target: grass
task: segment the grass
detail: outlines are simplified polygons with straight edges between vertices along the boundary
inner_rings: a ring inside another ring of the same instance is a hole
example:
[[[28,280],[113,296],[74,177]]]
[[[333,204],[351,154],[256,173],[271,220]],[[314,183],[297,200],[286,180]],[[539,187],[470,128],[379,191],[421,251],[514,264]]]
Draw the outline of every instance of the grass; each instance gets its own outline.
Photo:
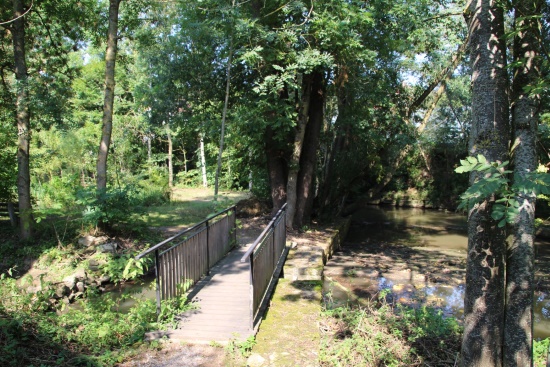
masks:
[[[214,201],[212,189],[195,188],[191,189],[179,189],[175,188],[173,192],[171,202],[163,205],[153,206],[147,208],[147,214],[144,218],[146,225],[150,227],[178,226],[183,227],[190,226],[205,219],[208,216],[235,204],[237,202],[248,197],[248,193],[244,192],[223,192],[218,195],[218,200]]]
[[[446,318],[439,312],[431,308],[423,307],[418,309],[389,304],[384,301],[386,295],[381,295],[378,300],[373,300],[365,306],[357,307],[341,307],[323,310],[321,326],[322,335],[320,357],[321,366],[407,366],[425,365],[444,366],[455,366],[459,355],[461,336],[461,329],[455,318]]]

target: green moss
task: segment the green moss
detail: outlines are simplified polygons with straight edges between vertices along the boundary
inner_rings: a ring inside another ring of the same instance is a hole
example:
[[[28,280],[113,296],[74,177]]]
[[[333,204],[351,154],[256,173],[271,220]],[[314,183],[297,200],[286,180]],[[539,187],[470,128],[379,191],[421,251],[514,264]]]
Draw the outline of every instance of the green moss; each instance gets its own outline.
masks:
[[[284,279],[280,279],[271,301],[271,305],[263,320],[256,338],[257,343],[252,350],[252,353],[260,354],[264,358],[271,361],[273,366],[304,366],[309,365],[316,360],[320,341],[318,323],[321,311],[321,297],[322,281],[291,281]]]

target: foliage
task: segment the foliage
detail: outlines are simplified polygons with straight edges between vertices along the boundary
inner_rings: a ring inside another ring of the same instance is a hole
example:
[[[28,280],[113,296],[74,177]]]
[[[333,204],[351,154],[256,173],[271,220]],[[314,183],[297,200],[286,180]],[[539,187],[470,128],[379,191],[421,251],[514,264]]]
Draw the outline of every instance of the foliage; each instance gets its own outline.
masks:
[[[547,364],[548,352],[550,349],[550,338],[546,338],[541,340],[533,340],[533,363],[535,367],[545,367]]]
[[[161,315],[157,321],[156,300],[142,300],[131,295],[127,295],[115,300],[109,295],[96,295],[92,292],[88,292],[88,297],[80,301],[78,307],[69,306],[61,312],[52,312],[48,300],[51,296],[51,289],[47,287],[35,293],[29,293],[19,288],[14,279],[3,273],[0,278],[0,363],[5,366],[53,364],[63,366],[110,366],[122,361],[129,348],[142,341],[144,333],[149,330],[161,328],[174,321],[174,317],[190,307],[182,297],[163,302]],[[118,312],[119,304],[128,298],[133,298],[136,304],[126,313]]]
[[[239,357],[247,358],[251,353],[252,349],[256,343],[255,337],[253,336],[248,337],[246,340],[240,341],[236,340],[237,336],[235,338],[231,338],[228,343],[225,349],[229,354],[233,355],[237,353],[241,356]]]
[[[381,305],[373,301],[365,307],[353,308],[341,307],[323,311],[324,325],[326,334],[322,341],[320,357],[321,366],[355,366],[359,365],[370,366],[406,366],[420,364],[444,366],[445,365],[454,366],[460,346],[461,330],[455,319],[444,317],[440,311],[427,307],[417,309],[404,306],[394,307],[383,300]]]
[[[506,169],[509,162],[488,162],[484,156],[479,155],[476,157],[469,157],[465,160],[461,160],[461,165],[455,170],[457,173],[474,172],[478,172],[475,182],[461,196],[462,203],[460,204],[459,209],[470,209],[475,205],[480,203],[487,198],[494,195],[495,199],[495,203],[492,207],[491,217],[498,222],[498,227],[503,227],[508,223],[512,223],[519,212],[520,205],[516,198],[526,195],[537,194],[550,195],[550,176],[544,172],[533,172],[527,173],[523,176],[517,175],[512,184],[509,177],[512,171]]]

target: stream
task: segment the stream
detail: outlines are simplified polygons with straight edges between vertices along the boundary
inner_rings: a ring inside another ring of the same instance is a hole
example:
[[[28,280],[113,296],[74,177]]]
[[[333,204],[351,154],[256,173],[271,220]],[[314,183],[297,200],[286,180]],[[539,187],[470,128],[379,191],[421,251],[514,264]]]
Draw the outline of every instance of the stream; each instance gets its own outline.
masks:
[[[377,297],[380,291],[387,290],[391,301],[416,307],[426,305],[438,308],[446,315],[462,319],[467,245],[466,216],[455,213],[442,211],[411,208],[398,208],[387,206],[368,206],[354,213],[348,235],[341,250],[334,254],[325,267],[324,295],[325,301],[336,306],[348,303],[357,303]],[[546,240],[536,240],[536,286],[534,304],[534,338],[550,338],[550,285],[548,269],[550,269],[550,243]]]

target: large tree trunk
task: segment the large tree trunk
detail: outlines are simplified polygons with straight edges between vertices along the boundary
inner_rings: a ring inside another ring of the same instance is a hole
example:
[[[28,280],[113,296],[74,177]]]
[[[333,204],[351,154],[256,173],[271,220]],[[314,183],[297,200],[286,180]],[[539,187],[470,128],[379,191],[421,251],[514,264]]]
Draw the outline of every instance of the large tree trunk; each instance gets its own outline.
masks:
[[[30,160],[30,141],[31,135],[27,70],[25,50],[25,18],[22,17],[14,21],[12,29],[14,53],[15,75],[17,88],[16,103],[16,117],[18,133],[18,144],[17,155],[18,169],[17,182],[20,220],[19,234],[21,240],[26,240],[32,237],[33,220],[30,189],[30,170],[29,166]],[[25,12],[23,0],[13,0],[13,5],[15,16],[19,17]]]
[[[278,146],[277,142],[274,138],[274,134],[272,128],[268,126],[266,130],[265,141],[266,142],[265,147],[268,171],[269,175],[272,201],[273,203],[273,209],[272,214],[274,215],[283,205],[287,199],[286,188],[287,176],[284,153]]]
[[[505,233],[491,217],[491,210],[495,197],[487,197],[485,201],[470,210],[468,222],[468,249],[464,313],[465,319],[461,356],[463,366],[477,366],[482,367],[501,366],[504,328],[504,273]],[[470,39],[470,58],[472,62],[472,125],[469,146],[469,152],[471,156],[483,155],[489,161],[505,161],[507,156],[509,133],[506,62],[504,36],[504,19],[502,6],[494,0],[472,0],[465,11]],[[470,185],[479,177],[477,172],[470,175]]]
[[[107,164],[109,149],[111,141],[113,113],[115,82],[115,67],[117,50],[118,32],[118,17],[119,7],[121,0],[109,0],[109,12],[107,46],[106,54],[104,101],[102,123],[102,134],[99,149],[97,163],[97,188],[98,192],[106,190],[107,182]]]
[[[506,297],[504,353],[504,365],[508,367],[533,366],[532,351],[533,346],[532,335],[534,280],[534,241],[535,231],[534,224],[536,193],[531,191],[515,198],[520,204],[520,211],[510,228],[508,244],[506,271]],[[517,1],[515,9],[515,28],[518,32],[515,38],[513,47],[514,61],[520,64],[514,70],[511,101],[512,113],[512,122],[515,136],[513,158],[515,181],[523,179],[537,169],[536,146],[537,114],[540,102],[540,98],[525,91],[525,87],[534,84],[540,76],[540,63],[538,59],[540,44],[540,23],[536,17],[541,13],[542,0],[534,1]]]
[[[321,129],[323,125],[325,92],[324,94],[323,75],[316,71],[312,76],[312,81],[309,110],[309,120],[306,127],[303,146],[300,161],[300,170],[298,178],[298,184],[296,210],[294,221],[294,225],[299,229],[310,220],[315,192],[315,178],[318,149]]]
[[[288,166],[287,191],[286,224],[287,228],[292,228],[294,223],[294,218],[296,209],[298,176],[300,169],[300,158],[302,150],[306,128],[308,122],[311,88],[311,75],[303,75],[302,84],[302,92],[298,109],[300,110],[292,146],[292,152]]]

